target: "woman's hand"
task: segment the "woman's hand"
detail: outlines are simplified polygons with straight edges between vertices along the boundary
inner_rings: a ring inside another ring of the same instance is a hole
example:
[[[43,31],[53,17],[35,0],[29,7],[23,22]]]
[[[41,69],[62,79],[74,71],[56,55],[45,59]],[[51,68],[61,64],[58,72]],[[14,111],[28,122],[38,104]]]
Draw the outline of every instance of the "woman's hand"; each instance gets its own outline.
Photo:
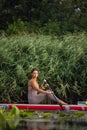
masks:
[[[46,83],[44,86],[44,88],[50,87],[48,86],[50,85]]]
[[[54,92],[49,90],[45,92],[48,94],[53,94]]]

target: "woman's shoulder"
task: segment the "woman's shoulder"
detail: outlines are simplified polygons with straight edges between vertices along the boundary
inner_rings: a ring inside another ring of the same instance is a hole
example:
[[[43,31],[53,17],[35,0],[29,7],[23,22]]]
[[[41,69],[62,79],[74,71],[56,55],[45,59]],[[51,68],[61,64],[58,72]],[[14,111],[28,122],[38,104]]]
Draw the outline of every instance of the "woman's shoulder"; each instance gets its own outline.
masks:
[[[32,79],[28,81],[28,87],[31,88],[33,83],[33,80]]]
[[[32,83],[38,82],[36,80],[32,79],[27,82],[30,84],[34,84]]]

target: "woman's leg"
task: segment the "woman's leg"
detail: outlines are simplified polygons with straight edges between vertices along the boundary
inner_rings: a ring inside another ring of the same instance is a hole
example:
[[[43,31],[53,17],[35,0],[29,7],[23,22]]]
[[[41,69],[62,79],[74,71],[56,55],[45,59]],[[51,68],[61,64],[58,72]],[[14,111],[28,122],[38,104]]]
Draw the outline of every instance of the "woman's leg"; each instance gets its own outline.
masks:
[[[44,94],[40,93],[40,94],[35,95],[31,97],[28,97],[28,100],[29,104],[38,104],[42,102],[46,97],[46,94]]]
[[[54,101],[62,105],[66,105],[67,103],[63,101],[57,97],[56,98],[55,94],[47,94],[48,98],[49,98]],[[46,90],[49,91],[51,90]]]
[[[62,105],[68,104],[66,103],[57,97],[53,94],[43,94],[41,93],[36,95],[30,96],[28,96],[28,100],[29,104],[38,104],[42,102],[44,99],[45,101],[46,96],[50,99]],[[46,90],[49,91],[51,90]]]

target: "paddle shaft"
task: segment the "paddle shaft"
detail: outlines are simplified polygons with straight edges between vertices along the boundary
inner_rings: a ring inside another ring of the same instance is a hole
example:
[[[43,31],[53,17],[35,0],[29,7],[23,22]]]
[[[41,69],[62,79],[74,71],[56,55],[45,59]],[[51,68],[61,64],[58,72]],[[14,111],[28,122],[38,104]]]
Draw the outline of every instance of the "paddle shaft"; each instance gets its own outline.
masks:
[[[63,110],[64,110],[62,104],[58,102],[58,100],[55,94],[53,92],[53,95],[55,99],[62,109]],[[48,88],[49,90],[53,91],[49,85]],[[44,80],[44,84],[48,84],[46,80]]]
[[[55,94],[53,92],[53,95],[57,102],[60,106],[62,109],[63,111],[63,107],[61,103],[59,103],[57,98]],[[52,92],[52,90],[50,86],[48,86],[49,90],[51,90]]]

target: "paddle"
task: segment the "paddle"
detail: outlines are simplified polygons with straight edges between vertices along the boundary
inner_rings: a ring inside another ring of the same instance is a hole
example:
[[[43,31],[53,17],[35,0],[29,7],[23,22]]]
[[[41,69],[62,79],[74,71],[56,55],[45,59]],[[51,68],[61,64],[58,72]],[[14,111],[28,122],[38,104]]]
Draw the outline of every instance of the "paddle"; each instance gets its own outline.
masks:
[[[53,92],[53,95],[57,102],[60,106],[62,109],[63,111],[64,109],[61,103],[59,103],[55,94]],[[47,84],[48,84],[48,89],[52,91],[53,91],[47,82],[45,78],[44,81],[44,85]]]

